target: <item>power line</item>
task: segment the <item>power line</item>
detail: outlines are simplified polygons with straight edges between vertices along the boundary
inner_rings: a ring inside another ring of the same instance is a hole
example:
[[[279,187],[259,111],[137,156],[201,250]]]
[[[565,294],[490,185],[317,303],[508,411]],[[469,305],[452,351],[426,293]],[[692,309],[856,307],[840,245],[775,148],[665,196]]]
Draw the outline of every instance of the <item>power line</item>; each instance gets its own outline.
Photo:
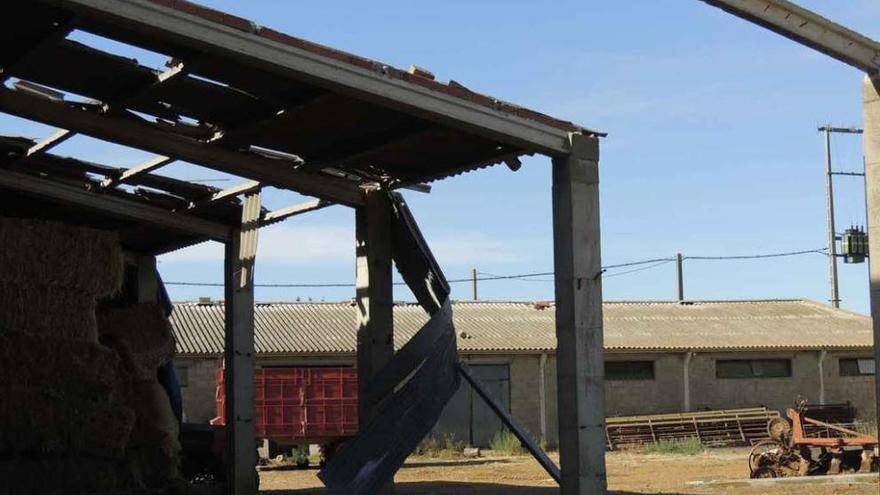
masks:
[[[706,260],[710,261],[719,260],[739,260],[760,259],[786,257],[796,256],[808,254],[820,254],[827,255],[827,248],[819,248],[821,249],[816,249],[777,253],[762,254],[746,255],[724,256],[684,256],[683,260]]]
[[[827,248],[775,253],[727,256],[683,256],[683,260],[718,261],[731,260],[743,260],[788,257],[809,254],[827,254]],[[603,271],[629,267],[640,266],[641,268],[603,275],[604,279],[652,269],[675,261],[675,257],[663,257],[603,266]],[[483,277],[477,277],[477,281],[517,280],[541,282],[551,282],[551,280],[529,280],[538,277],[554,276],[554,271],[505,275],[498,275],[482,272]],[[253,285],[259,288],[355,288],[355,283],[266,283]],[[178,281],[167,281],[165,285],[174,286],[197,287],[223,287],[224,283]],[[473,278],[448,279],[449,284],[472,282]],[[407,285],[403,282],[396,282],[392,285],[399,286]]]
[[[603,278],[610,278],[630,274],[643,271],[648,270],[662,266],[666,265],[676,260],[674,259],[666,259],[657,262],[654,264],[621,272],[603,275]]]

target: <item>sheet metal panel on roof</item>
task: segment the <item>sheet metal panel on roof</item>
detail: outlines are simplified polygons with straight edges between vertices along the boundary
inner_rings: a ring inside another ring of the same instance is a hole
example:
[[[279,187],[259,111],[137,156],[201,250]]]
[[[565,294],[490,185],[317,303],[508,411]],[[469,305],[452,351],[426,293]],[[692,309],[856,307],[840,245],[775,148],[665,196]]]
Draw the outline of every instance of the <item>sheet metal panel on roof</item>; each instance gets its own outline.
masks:
[[[604,304],[605,344],[608,351],[757,350],[788,350],[834,348],[869,349],[872,344],[871,324],[868,317],[805,300],[774,300],[770,301],[733,301],[680,303],[674,302],[610,302]],[[284,355],[348,354],[355,352],[356,309],[348,303],[275,303],[257,305],[255,315],[256,349],[258,353]],[[454,305],[455,326],[459,333],[458,348],[461,353],[500,352],[553,352],[556,344],[553,306],[530,303],[506,302],[461,302]],[[221,304],[204,305],[178,302],[171,318],[181,355],[219,355],[223,348],[223,308]],[[427,319],[418,306],[405,304],[395,307],[395,344],[399,349]]]

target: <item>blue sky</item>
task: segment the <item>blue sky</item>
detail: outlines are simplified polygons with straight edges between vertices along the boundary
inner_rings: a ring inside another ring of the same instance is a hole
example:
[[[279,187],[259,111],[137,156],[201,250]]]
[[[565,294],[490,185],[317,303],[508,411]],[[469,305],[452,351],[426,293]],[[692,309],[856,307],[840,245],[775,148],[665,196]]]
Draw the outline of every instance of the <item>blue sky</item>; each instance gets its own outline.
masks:
[[[602,143],[601,188],[603,261],[608,264],[675,255],[733,255],[820,248],[826,246],[822,143],[816,124],[861,125],[860,85],[862,76],[858,71],[696,1],[629,0],[622,2],[582,0],[548,3],[528,1],[442,2],[364,2],[204,1],[207,5],[251,18],[259,24],[405,68],[414,63],[432,70],[440,80],[455,79],[471,88],[610,133]],[[503,166],[437,183],[430,195],[407,193],[412,207],[449,278],[465,278],[472,267],[490,274],[544,272],[552,269],[549,159],[538,157],[524,160],[524,167],[515,174]],[[335,206],[265,230],[256,271],[257,283],[353,282],[353,212]],[[685,263],[686,295],[694,299],[803,297],[828,300],[827,257],[815,254],[770,261],[710,262],[693,260]],[[671,299],[675,294],[674,267],[670,265],[605,279],[606,300]],[[166,281],[221,281],[220,248],[206,244],[161,258],[160,269]],[[801,4],[880,40],[880,4],[874,0],[809,1]],[[553,299],[552,283],[543,278],[533,281],[487,281],[480,284],[481,299]],[[76,137],[58,150],[121,165],[133,165],[148,155]],[[838,226],[865,222],[861,181],[841,177],[837,182]],[[841,290],[844,308],[867,313],[867,265],[841,266]],[[257,300],[315,299],[342,300],[354,295],[350,289],[265,289],[257,290]],[[841,136],[833,142],[839,169],[861,169],[861,139]],[[221,289],[169,287],[173,298],[221,297]],[[50,129],[4,118],[0,124],[17,132],[44,134]],[[270,208],[299,201],[296,195],[272,191],[265,195]],[[207,170],[187,171],[180,166],[168,169],[172,174],[197,178],[218,178],[222,175]],[[469,298],[469,284],[456,284],[452,297]],[[133,54],[146,64],[159,64],[148,54]]]

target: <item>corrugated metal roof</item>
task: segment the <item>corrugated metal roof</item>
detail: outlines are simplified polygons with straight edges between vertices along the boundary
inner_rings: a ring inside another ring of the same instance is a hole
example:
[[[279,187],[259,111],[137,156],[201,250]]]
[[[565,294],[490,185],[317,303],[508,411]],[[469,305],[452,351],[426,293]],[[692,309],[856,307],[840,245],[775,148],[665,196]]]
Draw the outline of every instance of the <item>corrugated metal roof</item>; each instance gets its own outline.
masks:
[[[605,348],[612,351],[689,350],[786,350],[836,348],[870,348],[873,342],[870,317],[837,309],[810,300],[761,300],[755,301],[652,302],[608,302],[604,304]],[[356,308],[349,303],[275,303],[257,305],[255,313],[256,349],[259,354],[313,355],[318,354],[349,354],[355,352]],[[553,305],[522,302],[457,302],[453,308],[460,352],[535,352],[556,350]],[[218,355],[223,349],[223,304],[176,303],[172,319],[178,344],[178,353],[184,355]],[[413,303],[395,306],[395,344],[398,348],[428,319],[422,309]]]

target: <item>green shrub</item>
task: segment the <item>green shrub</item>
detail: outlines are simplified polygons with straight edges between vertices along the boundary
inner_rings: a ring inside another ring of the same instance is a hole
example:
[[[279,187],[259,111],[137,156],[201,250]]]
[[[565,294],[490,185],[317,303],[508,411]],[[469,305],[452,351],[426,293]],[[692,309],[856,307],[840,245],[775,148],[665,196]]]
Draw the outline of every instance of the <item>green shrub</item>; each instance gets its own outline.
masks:
[[[507,430],[499,430],[490,441],[490,448],[492,451],[506,455],[522,455],[526,453],[519,439],[514,434]]]
[[[654,443],[645,444],[642,449],[642,452],[648,454],[654,453],[667,454],[672,454],[695,455],[703,452],[704,448],[699,439],[695,437],[690,437],[683,439],[663,439]]]

